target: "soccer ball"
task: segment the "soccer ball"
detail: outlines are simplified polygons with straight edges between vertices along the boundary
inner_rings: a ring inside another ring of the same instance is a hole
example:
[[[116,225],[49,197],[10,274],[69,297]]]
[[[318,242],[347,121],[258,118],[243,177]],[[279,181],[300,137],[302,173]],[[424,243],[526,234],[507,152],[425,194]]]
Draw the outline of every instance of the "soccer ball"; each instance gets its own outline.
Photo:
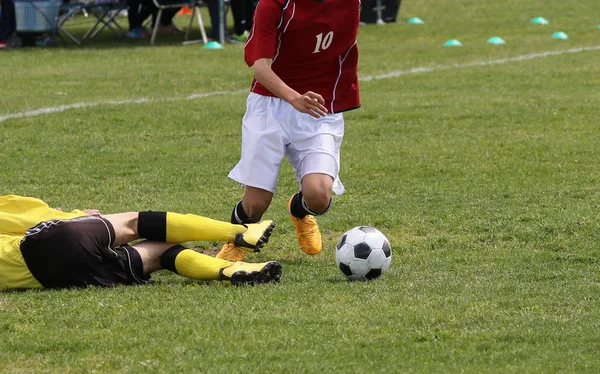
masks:
[[[392,254],[389,242],[385,235],[375,228],[368,226],[359,226],[351,229],[342,235],[336,246],[336,262],[339,270],[351,280],[369,280],[377,278],[386,272],[390,266]]]

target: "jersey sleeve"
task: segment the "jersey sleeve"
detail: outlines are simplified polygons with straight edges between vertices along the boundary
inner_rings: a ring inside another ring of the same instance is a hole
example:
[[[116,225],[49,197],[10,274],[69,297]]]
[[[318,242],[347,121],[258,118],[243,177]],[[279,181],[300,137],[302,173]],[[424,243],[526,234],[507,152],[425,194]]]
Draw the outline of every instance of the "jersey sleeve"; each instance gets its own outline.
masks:
[[[277,0],[260,0],[255,11],[253,29],[245,46],[244,51],[245,62],[249,67],[253,66],[256,60],[263,58],[267,58],[274,59],[276,52],[276,47],[278,31],[278,27],[282,14],[282,4]]]

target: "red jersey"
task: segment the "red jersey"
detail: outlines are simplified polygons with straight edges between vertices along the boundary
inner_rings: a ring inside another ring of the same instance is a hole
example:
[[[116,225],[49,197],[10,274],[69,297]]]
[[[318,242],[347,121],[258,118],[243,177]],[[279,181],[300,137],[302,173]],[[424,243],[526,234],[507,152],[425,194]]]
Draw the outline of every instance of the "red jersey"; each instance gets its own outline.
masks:
[[[245,60],[248,66],[253,66],[255,61],[262,58],[269,58],[273,60],[271,68],[287,85],[301,94],[312,91],[322,95],[329,112],[335,113],[360,107],[359,89],[357,72],[358,64],[358,50],[356,41],[359,23],[360,0],[260,0],[255,11],[253,27],[245,47]],[[267,96],[276,96],[254,79],[251,92]]]

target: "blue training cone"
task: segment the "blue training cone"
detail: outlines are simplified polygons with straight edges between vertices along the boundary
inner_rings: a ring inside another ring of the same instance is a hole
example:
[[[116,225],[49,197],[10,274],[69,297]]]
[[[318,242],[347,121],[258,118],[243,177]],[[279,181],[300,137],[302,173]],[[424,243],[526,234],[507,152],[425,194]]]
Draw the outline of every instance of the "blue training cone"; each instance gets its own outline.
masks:
[[[568,35],[565,33],[561,31],[556,31],[552,36],[552,38],[556,39],[560,39],[563,40],[568,39]]]
[[[498,45],[506,44],[504,40],[501,37],[495,36],[487,40],[488,45],[489,44]]]
[[[209,42],[201,48],[206,49],[222,49],[224,48],[220,43],[215,41],[210,41],[212,42]]]
[[[407,23],[410,24],[424,24],[424,21],[418,17],[413,17],[409,19],[408,19]]]
[[[462,43],[460,41],[453,39],[451,39],[444,43],[444,46],[449,47],[458,46],[462,46]]]
[[[536,17],[531,20],[531,22],[532,24],[547,25],[550,23],[543,17]]]

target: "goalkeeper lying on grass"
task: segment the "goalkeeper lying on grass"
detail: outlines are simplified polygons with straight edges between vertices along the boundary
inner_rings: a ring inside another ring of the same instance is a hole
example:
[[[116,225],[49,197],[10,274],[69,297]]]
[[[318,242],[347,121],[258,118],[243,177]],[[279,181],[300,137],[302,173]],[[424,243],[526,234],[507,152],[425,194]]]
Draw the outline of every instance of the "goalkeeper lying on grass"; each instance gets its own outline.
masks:
[[[70,213],[51,208],[43,201],[34,198],[9,195],[0,197],[0,289],[85,287],[89,285],[102,286],[113,286],[121,284],[147,284],[151,273],[161,269],[167,269],[184,277],[199,280],[218,280],[236,285],[275,282],[281,279],[281,264],[274,261],[263,263],[232,262],[208,256],[186,248],[178,243],[203,240],[231,241],[251,252],[257,252],[267,242],[275,224],[267,220],[255,224],[237,225],[214,220],[197,215],[166,212],[131,212],[102,215],[96,210],[75,210]],[[141,238],[146,240],[128,244]]]

